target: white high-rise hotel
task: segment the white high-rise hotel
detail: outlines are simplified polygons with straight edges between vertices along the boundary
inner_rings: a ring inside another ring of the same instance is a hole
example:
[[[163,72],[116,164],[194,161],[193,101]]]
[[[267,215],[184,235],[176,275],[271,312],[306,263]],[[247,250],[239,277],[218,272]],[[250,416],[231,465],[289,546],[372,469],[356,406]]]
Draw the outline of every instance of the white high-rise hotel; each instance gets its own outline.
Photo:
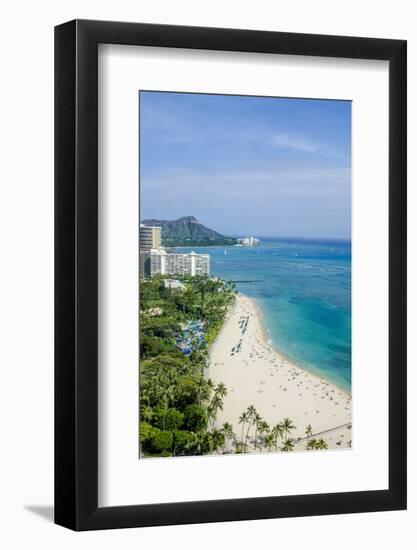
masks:
[[[157,274],[164,275],[186,275],[190,276],[210,274],[210,255],[206,254],[198,254],[194,252],[188,253],[175,253],[167,252],[161,245],[161,228],[145,226],[141,225],[139,238],[140,256],[140,278],[152,277]]]

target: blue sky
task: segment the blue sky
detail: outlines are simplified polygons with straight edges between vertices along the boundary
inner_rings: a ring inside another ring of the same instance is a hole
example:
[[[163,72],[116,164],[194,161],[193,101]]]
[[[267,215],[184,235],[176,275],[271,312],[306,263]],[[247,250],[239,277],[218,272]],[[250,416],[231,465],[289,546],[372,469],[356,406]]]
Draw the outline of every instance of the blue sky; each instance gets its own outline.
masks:
[[[140,92],[141,194],[141,218],[175,219],[187,215],[193,215],[206,226],[228,235],[245,235],[326,238],[350,238],[351,210],[351,102],[338,101],[148,92]]]

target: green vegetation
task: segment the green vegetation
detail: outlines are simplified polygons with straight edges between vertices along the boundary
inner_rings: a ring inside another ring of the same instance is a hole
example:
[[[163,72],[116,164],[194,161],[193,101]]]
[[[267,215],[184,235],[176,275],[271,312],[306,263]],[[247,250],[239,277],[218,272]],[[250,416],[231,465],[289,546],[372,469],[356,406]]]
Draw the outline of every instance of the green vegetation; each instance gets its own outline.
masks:
[[[235,435],[233,440],[234,450],[237,453],[245,453],[249,451],[249,441],[254,450],[271,452],[276,451],[289,452],[294,451],[295,443],[301,442],[301,438],[295,440],[289,436],[291,432],[296,429],[291,419],[287,417],[277,424],[271,427],[258,413],[252,404],[239,416],[239,424],[241,425],[240,440]],[[306,450],[323,450],[329,447],[324,439],[309,439],[313,434],[312,426],[309,424],[304,431],[307,436]]]
[[[294,442],[289,437],[290,432],[296,429],[291,420],[287,417],[281,422],[272,427],[260,416],[254,406],[250,405],[245,412],[244,410],[239,419],[239,424],[242,424],[240,441],[235,441],[235,451],[238,453],[244,453],[248,451],[248,442],[251,438],[251,429],[252,431],[252,444],[255,450],[259,449],[261,451],[265,448],[268,452],[281,450],[282,451],[292,451],[294,448]]]
[[[184,283],[185,289],[165,288],[164,277],[160,276],[140,282],[140,424],[139,431],[141,456],[176,456],[197,455],[213,453],[245,453],[250,450],[261,451],[294,451],[294,445],[303,439],[291,439],[291,434],[296,428],[290,418],[286,417],[274,426],[270,426],[259,414],[252,404],[239,417],[239,434],[235,434],[232,425],[226,422],[220,428],[216,424],[217,413],[223,409],[223,401],[227,394],[227,387],[221,383],[215,385],[205,377],[209,348],[222,326],[228,309],[235,301],[236,290],[233,284],[203,276],[189,277],[177,276]],[[187,355],[179,348],[186,328],[197,321],[203,328],[204,338],[193,337],[188,334]],[[309,424],[305,429],[307,450],[327,449],[327,443],[322,439],[312,439],[313,429]]]
[[[237,244],[237,239],[223,235],[211,229],[206,227],[202,224],[193,216],[187,216],[174,220],[165,220],[149,219],[143,220],[144,225],[161,227],[162,245],[166,247],[217,246],[228,246]]]
[[[155,277],[140,283],[140,437],[141,455],[146,456],[173,456],[206,454],[217,450],[225,452],[226,442],[232,438],[232,427],[228,424],[215,430],[216,413],[222,409],[227,390],[223,383],[215,386],[204,375],[209,347],[216,337],[222,325],[228,309],[234,302],[236,291],[233,284],[203,276],[189,277],[177,276],[185,285],[185,290],[165,288],[164,277]],[[203,340],[196,338],[191,342],[191,352],[186,356],[178,347],[186,325],[200,320],[205,336]]]
[[[326,441],[322,438],[319,439],[309,439],[306,446],[307,450],[323,450],[328,448]]]

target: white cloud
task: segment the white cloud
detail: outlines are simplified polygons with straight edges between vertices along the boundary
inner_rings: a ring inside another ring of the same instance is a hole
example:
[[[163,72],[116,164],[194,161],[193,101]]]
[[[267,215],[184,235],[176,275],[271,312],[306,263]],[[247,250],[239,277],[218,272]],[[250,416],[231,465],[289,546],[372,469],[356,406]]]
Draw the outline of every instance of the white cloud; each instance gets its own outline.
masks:
[[[350,196],[350,170],[345,168],[301,168],[289,171],[281,170],[249,171],[239,172],[202,172],[195,170],[178,170],[165,172],[142,178],[142,188],[145,193],[155,196],[160,195],[169,200],[176,200],[180,196],[184,200],[187,196],[191,197],[197,193],[199,197],[216,197],[220,200],[230,200],[255,199],[261,196],[277,200],[284,197],[298,197],[302,198],[313,197],[327,198],[338,196],[343,197]]]
[[[312,140],[307,137],[293,135],[282,133],[278,133],[273,135],[271,142],[272,145],[279,148],[290,149],[298,151],[305,152],[317,153],[324,152],[327,148],[327,146]]]

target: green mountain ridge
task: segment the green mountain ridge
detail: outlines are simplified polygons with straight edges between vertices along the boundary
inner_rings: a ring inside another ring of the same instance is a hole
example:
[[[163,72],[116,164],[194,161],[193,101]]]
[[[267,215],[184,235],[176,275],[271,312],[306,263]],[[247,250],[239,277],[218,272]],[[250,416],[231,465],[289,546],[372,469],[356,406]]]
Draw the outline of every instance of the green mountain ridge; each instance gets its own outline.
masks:
[[[207,227],[202,224],[193,216],[186,216],[175,220],[168,220],[146,219],[141,222],[145,225],[161,227],[161,231],[162,245],[166,247],[211,246],[226,246],[235,245],[238,241],[234,238],[225,236],[214,230]]]

